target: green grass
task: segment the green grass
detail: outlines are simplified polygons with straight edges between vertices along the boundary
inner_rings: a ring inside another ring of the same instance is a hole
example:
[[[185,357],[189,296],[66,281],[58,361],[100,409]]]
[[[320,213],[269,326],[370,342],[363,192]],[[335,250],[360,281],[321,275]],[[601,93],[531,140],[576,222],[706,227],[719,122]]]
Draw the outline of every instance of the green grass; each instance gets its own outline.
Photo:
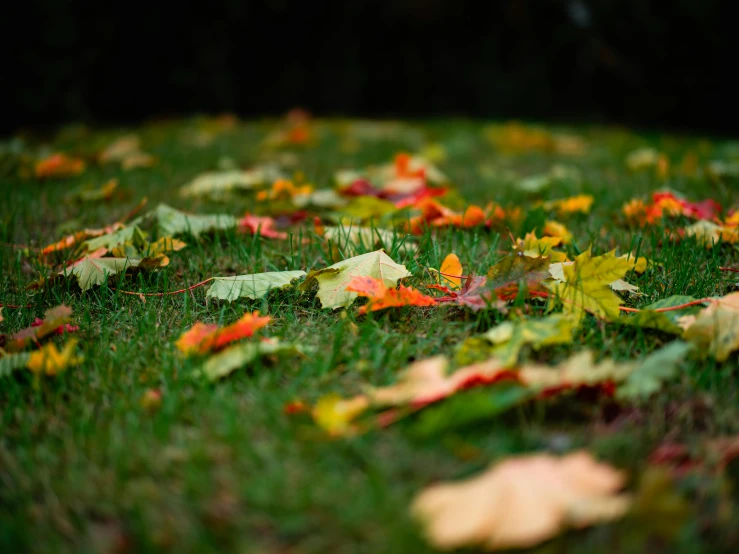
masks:
[[[308,418],[284,415],[284,404],[299,398],[310,405],[326,393],[355,394],[366,383],[389,384],[410,361],[438,354],[451,355],[468,336],[484,331],[506,317],[490,310],[475,314],[455,307],[407,308],[358,317],[355,309],[323,311],[314,295],[291,290],[272,292],[263,301],[206,302],[202,288],[180,295],[141,299],[117,291],[160,292],[182,288],[212,276],[326,267],[331,256],[309,227],[293,232],[312,239],[306,244],[225,233],[196,240],[184,236],[190,247],[171,255],[172,263],[160,271],[112,276],[108,285],[82,293],[73,280],[59,281],[32,294],[24,287],[49,270],[14,244],[39,246],[60,238],[65,223],[73,220],[72,229],[107,225],[129,211],[143,197],[197,213],[222,212],[240,215],[257,207],[249,197],[223,204],[181,199],[179,187],[226,156],[242,166],[285,156],[260,145],[272,123],[247,121],[204,147],[188,146],[183,137],[198,121],[147,125],[139,130],[144,149],[160,158],[156,167],[123,172],[114,166],[92,167],[80,177],[55,181],[22,180],[11,170],[0,181],[0,304],[32,305],[27,309],[4,309],[3,333],[23,329],[47,309],[62,303],[71,306],[85,363],[58,376],[36,382],[25,370],[0,381],[0,552],[361,552],[431,552],[407,511],[413,496],[432,482],[468,476],[507,455],[544,450],[567,451],[580,447],[629,472],[634,489],[651,451],[664,441],[698,444],[705,438],[739,433],[737,361],[690,360],[681,376],[648,402],[620,406],[605,398],[584,401],[571,395],[519,408],[500,416],[424,437],[414,433],[411,421],[356,437],[329,440]],[[733,292],[737,279],[720,266],[739,266],[737,248],[726,244],[707,250],[692,240],[668,242],[662,227],[628,228],[619,220],[621,206],[634,196],[647,196],[664,184],[651,172],[631,174],[623,158],[634,148],[651,144],[678,162],[687,151],[697,151],[702,162],[723,157],[723,144],[690,137],[643,135],[592,128],[576,129],[590,145],[586,156],[570,157],[535,152],[512,156],[499,154],[482,138],[481,125],[463,121],[437,121],[413,126],[381,140],[362,140],[358,149],[344,148],[345,123],[321,123],[318,145],[291,149],[294,165],[319,187],[330,187],[333,170],[387,162],[398,150],[414,151],[428,142],[443,144],[449,157],[440,166],[468,202],[518,205],[530,213],[533,199],[517,190],[503,172],[524,176],[546,171],[557,162],[578,167],[583,181],[558,184],[543,193],[545,200],[584,192],[596,196],[592,213],[563,220],[576,237],[570,255],[591,245],[595,253],[633,248],[661,264],[631,279],[645,295],[628,301],[635,308],[674,294],[713,296]],[[738,516],[728,508],[738,499],[731,479],[693,477],[674,484],[694,509],[672,542],[638,534],[625,521],[567,534],[540,547],[539,552],[735,552],[739,546]],[[316,348],[316,354],[271,365],[261,361],[212,385],[189,377],[194,365],[178,356],[173,341],[197,321],[231,323],[246,311],[259,310],[275,319],[264,333]],[[456,251],[468,272],[483,273],[510,247],[510,236],[492,231],[451,229],[419,237],[418,253],[390,253],[414,273],[413,284],[424,282],[427,267],[437,267],[447,252]],[[570,345],[525,352],[525,359],[553,363],[584,347],[618,359],[640,358],[673,339],[666,334],[603,323],[589,317]],[[668,184],[694,201],[712,197],[728,208],[734,206],[736,182],[676,176]],[[119,134],[119,129],[93,133],[73,127],[46,141],[58,150],[89,156]],[[80,205],[64,199],[70,192],[87,183],[97,185],[117,176],[126,198],[110,203]],[[140,398],[150,387],[162,390],[162,406],[152,413],[140,407]]]

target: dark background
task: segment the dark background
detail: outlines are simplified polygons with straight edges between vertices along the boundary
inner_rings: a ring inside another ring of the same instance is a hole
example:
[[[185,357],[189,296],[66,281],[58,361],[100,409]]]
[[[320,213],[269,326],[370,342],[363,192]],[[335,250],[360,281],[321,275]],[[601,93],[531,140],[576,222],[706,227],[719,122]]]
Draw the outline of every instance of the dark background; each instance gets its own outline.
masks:
[[[31,0],[14,6],[18,14],[2,16],[8,26],[4,88],[12,94],[1,123],[6,133],[20,127],[48,127],[74,120],[100,124],[133,123],[151,117],[228,111],[244,116],[278,115],[298,105],[320,115],[387,116],[455,116],[608,122],[720,133],[736,133],[737,90],[731,78],[737,72],[738,28],[727,0],[676,0],[661,2],[645,0],[518,0],[467,2],[461,0],[323,1],[254,0],[183,3],[82,2],[59,0]]]

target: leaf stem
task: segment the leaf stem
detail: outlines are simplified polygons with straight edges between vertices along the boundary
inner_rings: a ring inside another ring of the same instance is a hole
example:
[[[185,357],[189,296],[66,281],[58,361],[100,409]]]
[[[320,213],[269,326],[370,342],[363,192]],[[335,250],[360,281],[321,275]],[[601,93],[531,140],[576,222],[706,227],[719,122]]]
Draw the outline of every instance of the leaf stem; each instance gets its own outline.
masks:
[[[125,294],[139,296],[145,296],[160,297],[170,295],[180,294],[188,292],[194,289],[202,286],[215,279],[215,277],[212,277],[205,280],[183,289],[172,291],[156,293],[143,293],[132,291],[125,291],[116,289],[112,287],[110,289]]]

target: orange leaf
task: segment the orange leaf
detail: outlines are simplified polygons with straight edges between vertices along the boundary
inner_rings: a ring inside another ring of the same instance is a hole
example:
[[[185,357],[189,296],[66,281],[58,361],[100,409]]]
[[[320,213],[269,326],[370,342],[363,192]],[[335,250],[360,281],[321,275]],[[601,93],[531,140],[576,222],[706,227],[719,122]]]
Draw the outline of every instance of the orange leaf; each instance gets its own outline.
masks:
[[[370,311],[377,311],[391,307],[414,306],[430,306],[436,304],[436,300],[411,287],[400,286],[399,289],[387,288],[381,280],[366,276],[356,276],[348,284],[345,290],[353,292],[370,300],[368,304],[360,308],[359,313],[364,314]]]
[[[446,256],[441,265],[440,270],[441,277],[440,281],[443,283],[445,282],[450,284],[452,288],[456,289],[461,287],[463,272],[463,268],[457,254],[451,253]]]
[[[527,548],[548,540],[567,527],[583,527],[622,517],[632,504],[628,496],[615,494],[624,486],[625,475],[608,465],[597,462],[589,453],[581,451],[559,458],[546,454],[512,457],[493,466],[480,475],[455,483],[443,483],[426,488],[413,502],[412,512],[423,523],[428,540],[437,548],[448,550],[470,545],[481,545],[488,549]]]
[[[220,350],[232,342],[245,338],[251,337],[256,331],[267,325],[272,318],[268,316],[259,317],[259,311],[251,313],[247,313],[234,324],[221,328],[216,325],[198,322],[190,329],[181,335],[176,344],[177,348],[186,355],[203,354]]]
[[[38,178],[62,178],[76,176],[82,173],[85,169],[85,164],[83,160],[69,157],[62,153],[58,153],[50,156],[38,162],[35,167],[35,176]]]

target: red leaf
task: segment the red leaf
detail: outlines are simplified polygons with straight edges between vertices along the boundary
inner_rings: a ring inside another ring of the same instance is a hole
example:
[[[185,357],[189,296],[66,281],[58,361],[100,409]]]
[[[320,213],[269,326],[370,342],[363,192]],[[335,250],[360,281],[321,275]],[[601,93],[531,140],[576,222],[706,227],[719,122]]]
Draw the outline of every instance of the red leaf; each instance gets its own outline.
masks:
[[[268,316],[259,317],[259,311],[247,313],[234,324],[221,328],[213,324],[196,323],[193,327],[181,335],[176,344],[177,348],[182,352],[189,355],[198,354],[203,354],[220,350],[232,342],[253,336],[256,331],[267,325],[272,318]]]

